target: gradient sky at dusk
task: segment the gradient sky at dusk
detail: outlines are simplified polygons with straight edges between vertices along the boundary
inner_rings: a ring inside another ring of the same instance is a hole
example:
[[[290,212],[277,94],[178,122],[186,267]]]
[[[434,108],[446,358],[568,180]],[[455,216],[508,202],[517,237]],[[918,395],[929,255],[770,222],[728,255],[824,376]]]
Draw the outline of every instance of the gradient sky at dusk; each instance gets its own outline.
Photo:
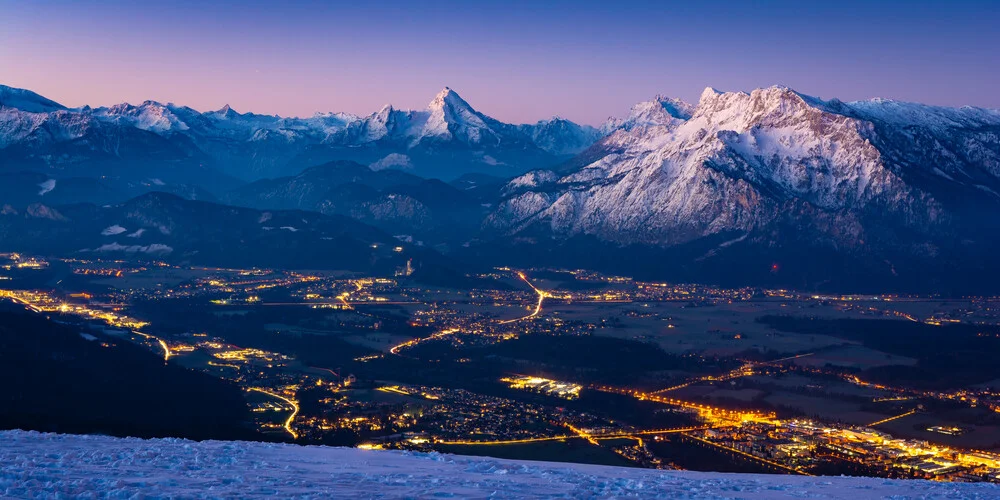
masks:
[[[321,110],[369,114],[387,102],[403,108],[423,108],[442,87],[451,86],[480,111],[509,122],[526,122],[557,115],[593,125],[659,93],[695,102],[705,86],[737,91],[781,83],[811,95],[849,100],[876,96],[938,104],[1000,108],[1000,1],[939,2],[890,0],[877,2],[832,1],[714,2],[544,1],[473,2],[425,1],[388,2],[254,1],[46,1],[0,0],[0,83],[30,89],[70,106],[111,104],[151,99],[211,110],[228,103],[239,111],[307,116]]]

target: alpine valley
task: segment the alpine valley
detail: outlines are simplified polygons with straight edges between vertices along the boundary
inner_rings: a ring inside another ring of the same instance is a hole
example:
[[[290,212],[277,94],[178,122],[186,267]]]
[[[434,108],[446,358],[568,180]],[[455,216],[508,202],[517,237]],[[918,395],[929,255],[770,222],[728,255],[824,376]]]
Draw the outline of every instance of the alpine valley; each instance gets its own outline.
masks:
[[[524,125],[507,124],[481,113],[447,87],[423,111],[400,110],[388,105],[365,118],[338,112],[297,119],[238,112],[226,107],[210,113],[152,101],[95,108],[69,108],[29,91],[0,86],[0,242],[5,249],[56,252],[67,258],[97,251],[137,259],[155,258],[216,265],[285,265],[290,251],[304,254],[312,268],[322,268],[324,254],[360,269],[393,257],[372,249],[398,244],[422,250],[413,258],[458,276],[497,265],[590,269],[650,278],[732,285],[785,286],[803,290],[996,292],[1000,268],[993,253],[1000,241],[1000,111],[977,108],[947,108],[879,99],[851,102],[818,99],[778,86],[745,93],[706,89],[696,105],[661,96],[634,106],[629,114],[596,128],[557,118]]]

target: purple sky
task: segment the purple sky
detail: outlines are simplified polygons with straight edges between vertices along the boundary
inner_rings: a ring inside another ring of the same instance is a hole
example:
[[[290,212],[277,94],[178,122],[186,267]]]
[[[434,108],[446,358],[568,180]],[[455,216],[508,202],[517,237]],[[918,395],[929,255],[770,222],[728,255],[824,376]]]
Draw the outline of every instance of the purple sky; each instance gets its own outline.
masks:
[[[694,101],[706,86],[739,91],[778,83],[821,98],[861,99],[875,96],[953,106],[969,104],[1000,109],[1000,1],[935,2],[892,0],[878,2],[712,2],[708,5],[671,5],[666,2],[589,1],[495,2],[281,2],[105,1],[101,2],[0,0],[0,83],[30,89],[69,106],[137,103],[149,98],[211,111],[229,103],[238,111],[307,116],[321,110],[369,114],[387,102],[403,108],[423,108],[442,87],[451,86],[480,111],[508,122],[528,122],[556,115],[593,125],[659,93]]]

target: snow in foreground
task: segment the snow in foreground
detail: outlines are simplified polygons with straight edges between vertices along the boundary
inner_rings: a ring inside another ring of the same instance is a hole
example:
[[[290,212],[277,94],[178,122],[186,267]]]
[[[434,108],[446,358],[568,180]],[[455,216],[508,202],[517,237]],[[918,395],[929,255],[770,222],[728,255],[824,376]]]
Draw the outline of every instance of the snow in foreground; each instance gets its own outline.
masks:
[[[618,497],[629,496],[671,498],[848,498],[855,500],[879,498],[1000,498],[1000,487],[987,484],[958,484],[859,478],[830,478],[677,472],[540,462],[527,462],[446,455],[254,443],[209,441],[200,443],[176,439],[149,440],[0,431],[0,497],[39,498],[74,496],[105,496],[117,498],[170,497],[430,497]]]

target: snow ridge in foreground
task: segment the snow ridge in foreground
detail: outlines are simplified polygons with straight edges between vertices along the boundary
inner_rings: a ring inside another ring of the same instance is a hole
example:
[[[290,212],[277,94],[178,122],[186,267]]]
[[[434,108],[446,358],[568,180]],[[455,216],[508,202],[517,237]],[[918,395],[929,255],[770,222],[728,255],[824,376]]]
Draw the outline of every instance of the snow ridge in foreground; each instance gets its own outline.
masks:
[[[557,497],[742,498],[850,498],[854,500],[882,498],[995,498],[1000,496],[1000,487],[993,485],[837,477],[808,477],[659,471],[586,465],[504,460],[451,455],[257,443],[213,441],[196,442],[179,439],[143,439],[48,434],[20,431],[0,431],[0,496],[18,498],[85,497],[136,498],[150,497],[281,498],[455,497],[460,498]]]

